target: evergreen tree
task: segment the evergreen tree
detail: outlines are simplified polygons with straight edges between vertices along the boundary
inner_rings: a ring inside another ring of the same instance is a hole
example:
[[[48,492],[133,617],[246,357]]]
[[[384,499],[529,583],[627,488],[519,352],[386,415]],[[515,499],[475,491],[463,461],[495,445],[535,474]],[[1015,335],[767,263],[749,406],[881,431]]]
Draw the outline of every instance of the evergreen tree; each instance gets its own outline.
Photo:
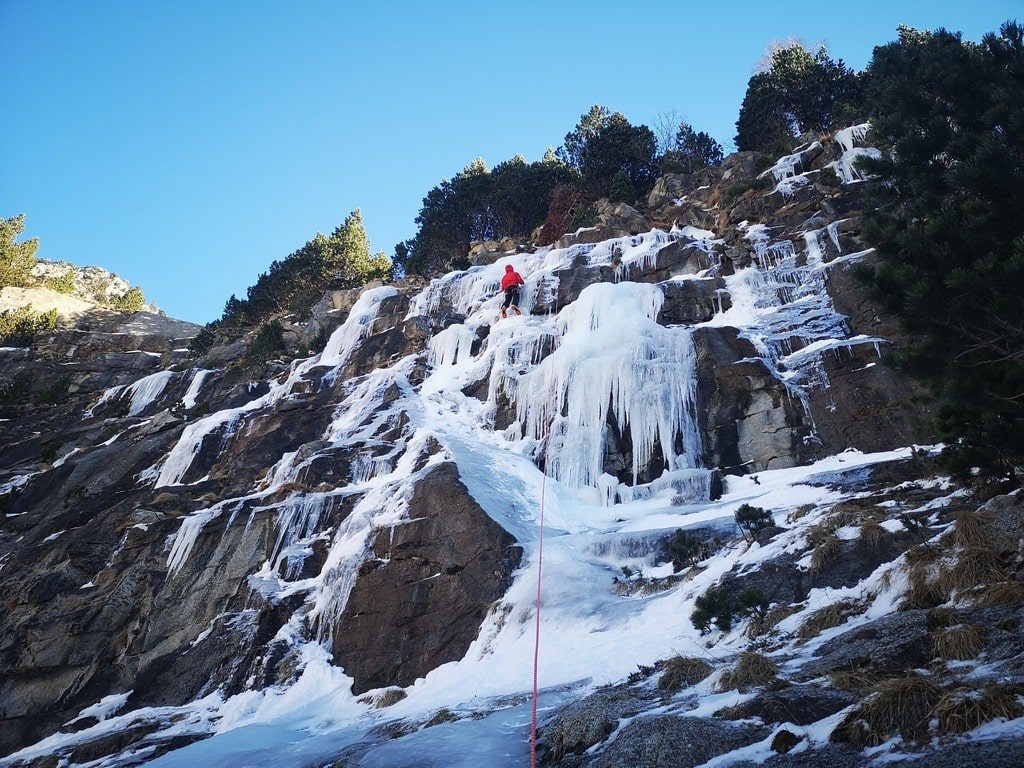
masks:
[[[35,255],[38,248],[38,238],[33,238],[20,243],[15,242],[24,230],[24,213],[11,218],[0,217],[0,288],[7,286],[23,286],[28,284],[36,259]]]
[[[372,280],[389,281],[393,275],[393,265],[384,253],[372,255],[361,214],[357,208],[328,236],[318,233],[302,247],[282,260],[272,262],[268,271],[260,275],[256,283],[247,290],[247,298],[241,302],[233,295],[227,302],[223,317],[225,321],[248,324],[260,321],[276,313],[286,311],[306,311],[327,290],[359,287]]]
[[[684,121],[680,123],[676,131],[671,149],[662,156],[660,163],[663,170],[690,173],[719,164],[723,159],[723,151],[721,145],[707,133],[695,131],[692,126]]]
[[[893,149],[879,161],[864,164],[877,176],[870,188],[874,205],[865,216],[864,234],[877,251],[880,260],[865,276],[875,296],[904,322],[913,342],[899,359],[904,368],[929,382],[939,401],[939,426],[958,465],[1013,469],[1024,478],[1024,135],[1024,28],[1007,22],[998,35],[988,34],[979,45],[962,41],[960,35],[941,30],[929,34],[902,28],[897,42],[876,48],[868,70],[867,102],[871,113],[873,143]]]
[[[578,170],[582,177],[582,189],[592,199],[608,196],[614,177],[621,171],[626,175],[636,194],[641,195],[649,191],[657,175],[657,141],[652,131],[646,126],[634,126],[620,113],[596,105],[580,117],[580,122],[573,131],[566,135],[563,147],[559,151],[559,155],[565,162]]]
[[[527,236],[544,221],[552,191],[557,187],[574,181],[579,174],[549,152],[543,161],[529,163],[520,155],[499,164],[492,170],[479,158],[450,180],[446,179],[427,193],[416,221],[418,228],[415,237],[396,246],[395,261],[407,273],[426,274],[464,266],[471,241]]]
[[[797,42],[775,49],[770,58],[770,65],[765,71],[756,73],[749,81],[737,123],[736,143],[739,150],[778,151],[796,136],[808,131],[822,131],[833,127],[837,111],[849,112],[848,105],[860,103],[861,84],[857,75],[840,60],[833,60],[823,46],[813,54]]]
[[[610,202],[624,202],[630,205],[636,204],[636,191],[629,177],[624,170],[620,169],[612,179],[608,193],[608,198]]]

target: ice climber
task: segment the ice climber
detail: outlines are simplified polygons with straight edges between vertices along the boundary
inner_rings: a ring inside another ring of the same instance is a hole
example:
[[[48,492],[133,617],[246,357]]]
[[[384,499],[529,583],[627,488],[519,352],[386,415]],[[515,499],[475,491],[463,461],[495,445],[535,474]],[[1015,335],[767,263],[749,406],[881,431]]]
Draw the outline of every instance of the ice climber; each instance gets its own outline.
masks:
[[[504,299],[501,310],[501,319],[507,318],[507,311],[510,307],[519,315],[523,315],[518,305],[520,298],[520,286],[524,285],[524,281],[521,275],[514,269],[512,265],[506,265],[504,274],[501,280],[501,290],[504,291]]]

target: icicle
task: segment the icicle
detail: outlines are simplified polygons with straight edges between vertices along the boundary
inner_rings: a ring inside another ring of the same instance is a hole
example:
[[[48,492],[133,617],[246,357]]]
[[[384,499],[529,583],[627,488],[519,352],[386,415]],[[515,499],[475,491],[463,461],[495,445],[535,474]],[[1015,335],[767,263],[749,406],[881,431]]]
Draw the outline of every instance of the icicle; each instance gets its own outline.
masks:
[[[465,362],[470,358],[472,346],[476,339],[475,330],[463,324],[449,326],[430,339],[429,346],[431,364],[436,367],[441,367],[447,365],[454,365]]]
[[[836,132],[834,139],[840,146],[844,153],[853,150],[858,143],[864,139],[870,127],[870,123],[865,123],[845,128]]]
[[[655,322],[665,296],[657,286],[637,283],[602,283],[589,286],[558,318],[563,334],[558,348],[534,369],[517,378],[509,375],[501,382],[516,406],[518,417],[528,437],[548,439],[549,474],[571,487],[594,487],[603,472],[602,463],[609,407],[620,431],[631,434],[634,484],[642,468],[650,461],[656,444],[661,444],[669,470],[695,466],[700,452],[699,435],[693,415],[696,382],[694,349],[688,328],[665,328]],[[683,450],[675,453],[676,438],[681,438]]]

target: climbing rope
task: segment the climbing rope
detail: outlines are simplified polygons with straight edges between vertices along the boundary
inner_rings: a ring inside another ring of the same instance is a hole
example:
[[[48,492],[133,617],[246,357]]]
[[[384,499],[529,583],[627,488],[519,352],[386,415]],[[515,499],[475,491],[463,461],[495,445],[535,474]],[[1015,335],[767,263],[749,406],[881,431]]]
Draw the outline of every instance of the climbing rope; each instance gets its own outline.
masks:
[[[544,529],[545,496],[547,480],[547,467],[545,462],[541,491],[538,548],[537,587],[535,606],[535,640],[533,662],[533,678],[531,724],[530,753],[530,768],[536,768],[537,720],[539,691],[538,686],[538,674],[541,622],[542,575],[543,557]]]
[[[538,676],[541,622],[542,578],[546,488],[548,476],[549,456],[551,441],[551,426],[549,423],[544,455],[544,462],[539,511],[537,586],[535,605],[535,638],[533,662],[533,676],[530,748],[530,768],[536,768],[537,725],[539,692],[538,683]],[[552,315],[558,315],[558,296],[556,284]],[[552,390],[552,400],[551,419],[554,420],[554,408],[555,392]]]

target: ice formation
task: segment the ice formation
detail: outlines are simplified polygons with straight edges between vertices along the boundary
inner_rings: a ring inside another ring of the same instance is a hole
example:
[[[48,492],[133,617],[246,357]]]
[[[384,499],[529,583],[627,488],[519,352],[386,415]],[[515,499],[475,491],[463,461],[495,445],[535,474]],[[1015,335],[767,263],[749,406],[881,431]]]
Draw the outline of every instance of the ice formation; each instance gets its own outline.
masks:
[[[196,369],[194,372],[188,388],[182,400],[185,409],[188,410],[195,407],[197,398],[201,388],[206,379],[214,371],[205,369]]]
[[[863,175],[856,167],[857,162],[864,158],[878,159],[882,157],[881,151],[874,147],[858,146],[865,138],[870,128],[870,123],[863,123],[840,130],[835,135],[834,139],[840,145],[842,152],[840,159],[830,164],[843,183],[850,183],[863,179]]]
[[[594,486],[602,473],[610,411],[620,432],[631,435],[633,483],[660,444],[667,469],[692,468],[699,462],[700,446],[694,415],[695,374],[693,345],[688,329],[662,327],[655,321],[665,297],[660,287],[641,283],[600,283],[587,287],[575,302],[560,312],[557,323],[560,333],[558,348],[534,369],[514,380],[506,379],[503,386],[515,404],[525,435],[550,441],[545,453],[551,477],[572,487]]]
[[[330,366],[337,370],[344,366],[359,340],[369,333],[382,301],[396,294],[395,289],[389,286],[366,290],[354,305],[345,322],[332,333],[320,356],[293,362],[285,380],[272,382],[267,393],[238,407],[218,411],[188,425],[175,445],[164,460],[156,476],[155,487],[173,486],[181,483],[207,438],[216,433],[226,439],[246,414],[254,412],[289,395],[296,383],[317,366]]]

